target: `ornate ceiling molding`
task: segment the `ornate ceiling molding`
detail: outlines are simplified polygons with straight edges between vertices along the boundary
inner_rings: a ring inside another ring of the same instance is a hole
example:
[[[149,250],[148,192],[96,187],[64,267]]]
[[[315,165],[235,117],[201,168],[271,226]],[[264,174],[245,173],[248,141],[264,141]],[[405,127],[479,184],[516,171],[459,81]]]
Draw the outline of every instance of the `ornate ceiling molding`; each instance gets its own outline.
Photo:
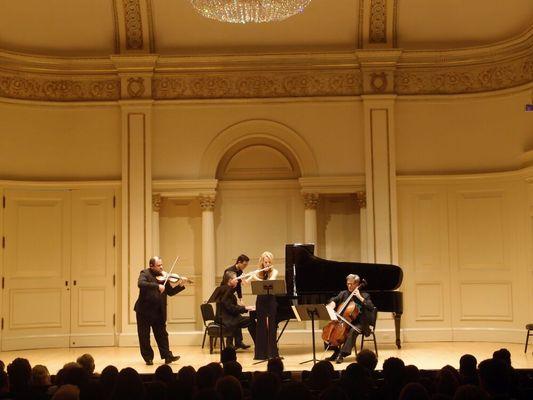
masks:
[[[405,51],[385,48],[359,50],[353,53],[327,53],[280,55],[162,57],[154,54],[113,55],[108,58],[63,58],[31,56],[0,51],[0,96],[8,98],[51,101],[104,101],[134,98],[162,100],[175,99],[215,99],[344,96],[358,96],[362,94],[387,93],[402,95],[433,95],[478,93],[512,88],[533,82],[533,28],[519,38],[492,46],[436,52],[418,51]]]

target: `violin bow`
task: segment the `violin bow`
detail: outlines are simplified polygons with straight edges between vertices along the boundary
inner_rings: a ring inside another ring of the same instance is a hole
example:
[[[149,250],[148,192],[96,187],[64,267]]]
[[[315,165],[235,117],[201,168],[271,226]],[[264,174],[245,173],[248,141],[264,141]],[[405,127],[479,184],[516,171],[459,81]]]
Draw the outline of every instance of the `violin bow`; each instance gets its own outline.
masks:
[[[166,278],[163,284],[163,286],[165,286],[173,270],[173,269],[175,266],[179,258],[179,255],[178,255],[175,260],[174,263],[173,263],[169,273],[168,273]]]

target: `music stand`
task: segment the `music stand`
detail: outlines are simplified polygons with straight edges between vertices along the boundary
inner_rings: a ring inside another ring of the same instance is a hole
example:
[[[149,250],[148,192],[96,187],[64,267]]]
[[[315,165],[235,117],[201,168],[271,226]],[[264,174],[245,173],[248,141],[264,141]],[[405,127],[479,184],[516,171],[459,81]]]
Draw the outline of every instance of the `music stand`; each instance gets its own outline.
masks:
[[[285,280],[262,280],[260,281],[252,281],[251,284],[252,294],[257,295],[281,295],[286,294]],[[252,364],[255,365],[267,361],[271,359],[270,354],[270,333],[271,325],[269,317],[267,316],[267,360],[261,360]]]
[[[304,364],[311,361],[316,365],[316,356],[315,333],[315,320],[328,320],[326,321],[336,320],[337,318],[333,310],[327,307],[323,304],[306,304],[302,305],[291,306],[299,322],[300,321],[311,321],[312,329],[312,340],[313,358],[306,361],[300,362],[300,364]]]

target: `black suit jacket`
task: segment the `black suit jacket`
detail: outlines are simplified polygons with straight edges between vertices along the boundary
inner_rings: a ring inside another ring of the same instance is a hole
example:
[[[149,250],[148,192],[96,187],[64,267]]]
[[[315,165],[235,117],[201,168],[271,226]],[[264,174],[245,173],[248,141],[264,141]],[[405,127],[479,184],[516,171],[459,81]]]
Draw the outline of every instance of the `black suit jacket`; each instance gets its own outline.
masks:
[[[361,292],[361,294],[365,300],[363,304],[357,297],[353,296],[353,299],[358,306],[360,307],[361,311],[354,321],[355,324],[361,324],[362,331],[365,336],[367,336],[370,334],[370,330],[369,325],[375,326],[374,314],[373,314],[375,307],[372,302],[370,296],[367,292]],[[336,296],[330,299],[328,303],[332,301],[335,302],[336,308],[340,305],[350,296],[351,292],[348,290],[343,290]]]
[[[241,314],[246,313],[247,311],[245,306],[241,306],[237,304],[237,299],[234,293],[234,289],[227,285],[222,287],[221,288],[220,296],[217,305],[217,322],[221,323],[230,330],[238,326],[241,319]]]
[[[243,271],[235,265],[234,265],[225,269],[223,277],[224,277],[226,272],[231,271],[231,272],[235,272],[237,277],[241,276],[243,273]],[[236,287],[235,291],[239,299],[242,299],[242,286],[241,284],[242,280],[239,280]],[[224,278],[220,286],[228,284],[226,283],[228,282],[224,282]]]
[[[134,309],[141,317],[148,318],[162,318],[163,321],[166,321],[167,304],[167,296],[172,296],[180,292],[186,288],[183,286],[177,286],[173,288],[168,281],[165,287],[165,291],[162,293],[159,292],[159,282],[148,267],[140,272],[139,279],[138,277],[139,296],[135,304]]]

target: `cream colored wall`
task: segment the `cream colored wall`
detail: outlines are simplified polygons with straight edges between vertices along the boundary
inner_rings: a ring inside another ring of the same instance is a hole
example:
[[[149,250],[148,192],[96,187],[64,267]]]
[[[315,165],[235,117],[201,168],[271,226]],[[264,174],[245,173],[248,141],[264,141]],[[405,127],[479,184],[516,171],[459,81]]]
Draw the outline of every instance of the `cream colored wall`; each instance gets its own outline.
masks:
[[[190,179],[199,177],[200,166],[199,161],[208,145],[219,133],[232,125],[249,120],[270,120],[287,126],[297,133],[310,147],[318,163],[320,175],[364,175],[364,147],[362,127],[362,104],[358,101],[295,101],[290,102],[274,101],[233,102],[235,101],[201,103],[197,102],[188,102],[154,106],[153,153],[153,179]]]
[[[396,105],[396,156],[397,170],[399,174],[444,174],[497,171],[518,169],[521,165],[520,156],[527,150],[533,149],[533,126],[530,114],[524,112],[525,103],[531,102],[531,89],[514,93],[478,96],[408,99],[399,98]]]
[[[121,179],[121,142],[120,113],[117,106],[50,106],[35,104],[19,104],[0,102],[0,179],[27,180],[82,180]]]

